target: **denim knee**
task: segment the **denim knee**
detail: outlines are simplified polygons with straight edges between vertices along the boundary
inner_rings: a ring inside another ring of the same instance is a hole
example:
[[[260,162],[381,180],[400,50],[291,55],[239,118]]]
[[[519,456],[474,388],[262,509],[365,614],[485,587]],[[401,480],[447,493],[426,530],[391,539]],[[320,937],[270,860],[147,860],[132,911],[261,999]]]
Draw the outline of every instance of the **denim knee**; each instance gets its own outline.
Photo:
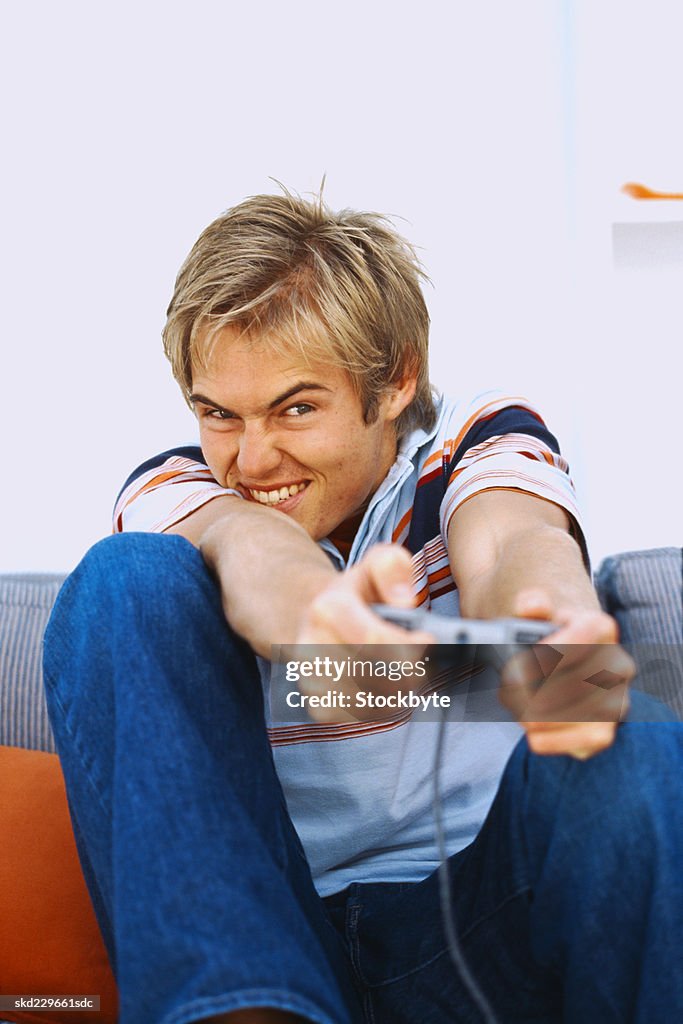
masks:
[[[649,873],[662,857],[670,858],[673,852],[683,861],[683,823],[681,819],[680,780],[683,763],[683,724],[677,722],[627,723],[620,725],[614,745],[583,762],[567,756],[530,755],[525,743],[515,752],[514,761],[525,777],[523,805],[524,826],[532,873],[537,874],[550,853],[556,868],[563,862],[588,865],[607,874],[611,868],[624,875]]]
[[[71,624],[77,622],[80,632],[110,630],[121,620],[138,621],[151,637],[155,632],[173,630],[183,623],[185,628],[195,618],[199,607],[208,604],[214,614],[223,619],[219,592],[198,550],[182,537],[160,534],[130,533],[110,536],[96,543],[87,553],[65,582],[58,596],[45,635],[45,656],[48,669],[55,639],[63,640]]]
[[[141,600],[146,604],[165,606],[192,598],[192,592],[198,584],[209,594],[216,590],[200,552],[185,538],[173,535],[142,533],[123,533],[104,538],[91,548],[65,583],[65,590],[89,590],[95,587],[100,598],[105,600],[110,596]]]
[[[99,705],[106,703],[107,680],[117,692],[137,690],[143,678],[145,689],[172,683],[177,692],[185,691],[187,701],[197,700],[202,688],[208,693],[218,673],[221,686],[260,694],[255,658],[245,641],[234,633],[225,620],[219,589],[197,549],[180,536],[132,533],[107,537],[92,548],[62,586],[45,634],[44,651],[45,678],[48,689],[61,690],[65,701],[95,688]]]

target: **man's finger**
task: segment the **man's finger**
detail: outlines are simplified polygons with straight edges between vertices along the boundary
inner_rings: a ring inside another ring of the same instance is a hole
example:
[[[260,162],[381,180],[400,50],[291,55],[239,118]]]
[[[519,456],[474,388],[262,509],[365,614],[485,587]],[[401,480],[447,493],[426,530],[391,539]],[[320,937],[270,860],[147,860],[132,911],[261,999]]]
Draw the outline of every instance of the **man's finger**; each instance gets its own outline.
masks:
[[[514,601],[513,614],[518,617],[551,620],[553,611],[553,603],[547,593],[539,588],[529,588],[518,593]]]
[[[615,739],[617,726],[614,722],[593,722],[591,723],[567,723],[562,725],[546,723],[526,723],[525,728],[530,749],[535,753],[543,755],[568,755],[578,759],[584,760],[608,748]]]
[[[366,593],[368,600],[403,607],[415,607],[415,595],[412,583],[413,566],[410,554],[403,548],[397,545],[379,544],[373,547],[359,564],[347,574],[353,581],[355,576],[359,577],[361,586]]]
[[[416,645],[433,642],[433,638],[421,633],[411,633],[381,618],[349,588],[339,586],[323,592],[312,601],[308,611],[308,622],[305,632],[313,637],[313,642],[323,642],[323,637],[329,637],[325,642],[352,645]],[[304,638],[301,642],[310,642]]]
[[[520,720],[567,721],[618,721],[623,719],[628,709],[628,684],[633,676],[634,667],[631,658],[619,647],[607,648],[603,645],[597,644],[583,647],[582,658],[566,657],[555,661],[554,669],[547,674],[542,672],[541,661],[547,659],[531,657],[531,651],[510,660],[503,672],[500,691],[500,701]],[[535,656],[542,648],[550,652],[554,649],[538,644],[533,652]]]
[[[559,625],[559,629],[544,640],[554,646],[565,646],[589,644],[617,644],[619,639],[619,631],[616,621],[606,613],[599,611],[590,611],[576,614],[569,611],[560,609],[553,618]]]

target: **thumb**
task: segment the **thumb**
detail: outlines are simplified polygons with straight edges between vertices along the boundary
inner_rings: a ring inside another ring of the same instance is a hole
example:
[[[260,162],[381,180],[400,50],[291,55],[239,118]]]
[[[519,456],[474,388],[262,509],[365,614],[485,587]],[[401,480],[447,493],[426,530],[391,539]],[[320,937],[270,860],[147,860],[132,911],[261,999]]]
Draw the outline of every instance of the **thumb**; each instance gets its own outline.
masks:
[[[373,547],[357,568],[362,567],[371,583],[375,595],[374,599],[382,603],[390,604],[400,607],[413,607],[415,603],[415,596],[412,584],[412,558],[406,550],[397,545],[380,544]]]

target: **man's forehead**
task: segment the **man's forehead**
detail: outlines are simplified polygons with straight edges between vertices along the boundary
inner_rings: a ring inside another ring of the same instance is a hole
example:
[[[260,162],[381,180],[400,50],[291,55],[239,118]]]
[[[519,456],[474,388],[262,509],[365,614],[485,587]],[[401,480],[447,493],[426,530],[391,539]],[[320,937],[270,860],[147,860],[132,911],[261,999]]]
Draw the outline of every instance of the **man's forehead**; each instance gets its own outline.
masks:
[[[277,381],[290,383],[299,378],[336,377],[341,375],[333,367],[311,361],[304,360],[296,353],[279,352],[260,345],[244,345],[237,343],[233,345],[216,347],[207,360],[193,368],[192,378],[194,387],[198,381],[210,382],[221,387],[238,388],[262,384],[266,386]]]
[[[298,348],[282,339],[249,333],[232,326],[202,336],[201,332],[195,347],[193,362],[193,378],[200,375],[217,377],[235,372],[239,368],[246,372],[251,368],[262,370],[268,364],[282,374],[298,375],[305,368],[311,369],[316,364],[315,360],[306,358],[302,349]]]
[[[204,364],[193,368],[192,391],[195,400],[208,399],[213,403],[234,411],[264,411],[290,395],[304,389],[333,393],[351,388],[350,376],[332,364],[303,359],[300,352],[277,349],[262,340],[233,339],[219,339]]]

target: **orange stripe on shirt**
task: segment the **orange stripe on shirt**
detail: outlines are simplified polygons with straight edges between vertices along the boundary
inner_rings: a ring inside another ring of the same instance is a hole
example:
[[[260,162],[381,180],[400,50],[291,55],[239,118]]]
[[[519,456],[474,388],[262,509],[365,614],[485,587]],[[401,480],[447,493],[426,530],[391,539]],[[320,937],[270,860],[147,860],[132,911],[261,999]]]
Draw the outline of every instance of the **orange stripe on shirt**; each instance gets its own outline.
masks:
[[[392,539],[395,543],[403,531],[407,527],[411,520],[412,516],[412,506],[406,512],[401,519],[392,534]]]
[[[442,462],[447,451],[449,461],[474,423],[480,421],[484,422],[494,416],[502,408],[523,408],[538,420],[541,424],[545,425],[541,417],[528,404],[521,396],[510,396],[499,398],[486,404],[472,414],[461,429],[456,438],[447,440],[443,448],[428,458],[423,465],[423,471],[440,459]],[[495,408],[488,414],[483,412],[493,406],[501,407]],[[515,401],[522,404],[515,405]]]
[[[180,476],[187,475],[186,470],[173,470],[158,474],[136,491],[126,502],[124,507],[127,507],[131,502],[135,500],[141,495],[154,487]]]

